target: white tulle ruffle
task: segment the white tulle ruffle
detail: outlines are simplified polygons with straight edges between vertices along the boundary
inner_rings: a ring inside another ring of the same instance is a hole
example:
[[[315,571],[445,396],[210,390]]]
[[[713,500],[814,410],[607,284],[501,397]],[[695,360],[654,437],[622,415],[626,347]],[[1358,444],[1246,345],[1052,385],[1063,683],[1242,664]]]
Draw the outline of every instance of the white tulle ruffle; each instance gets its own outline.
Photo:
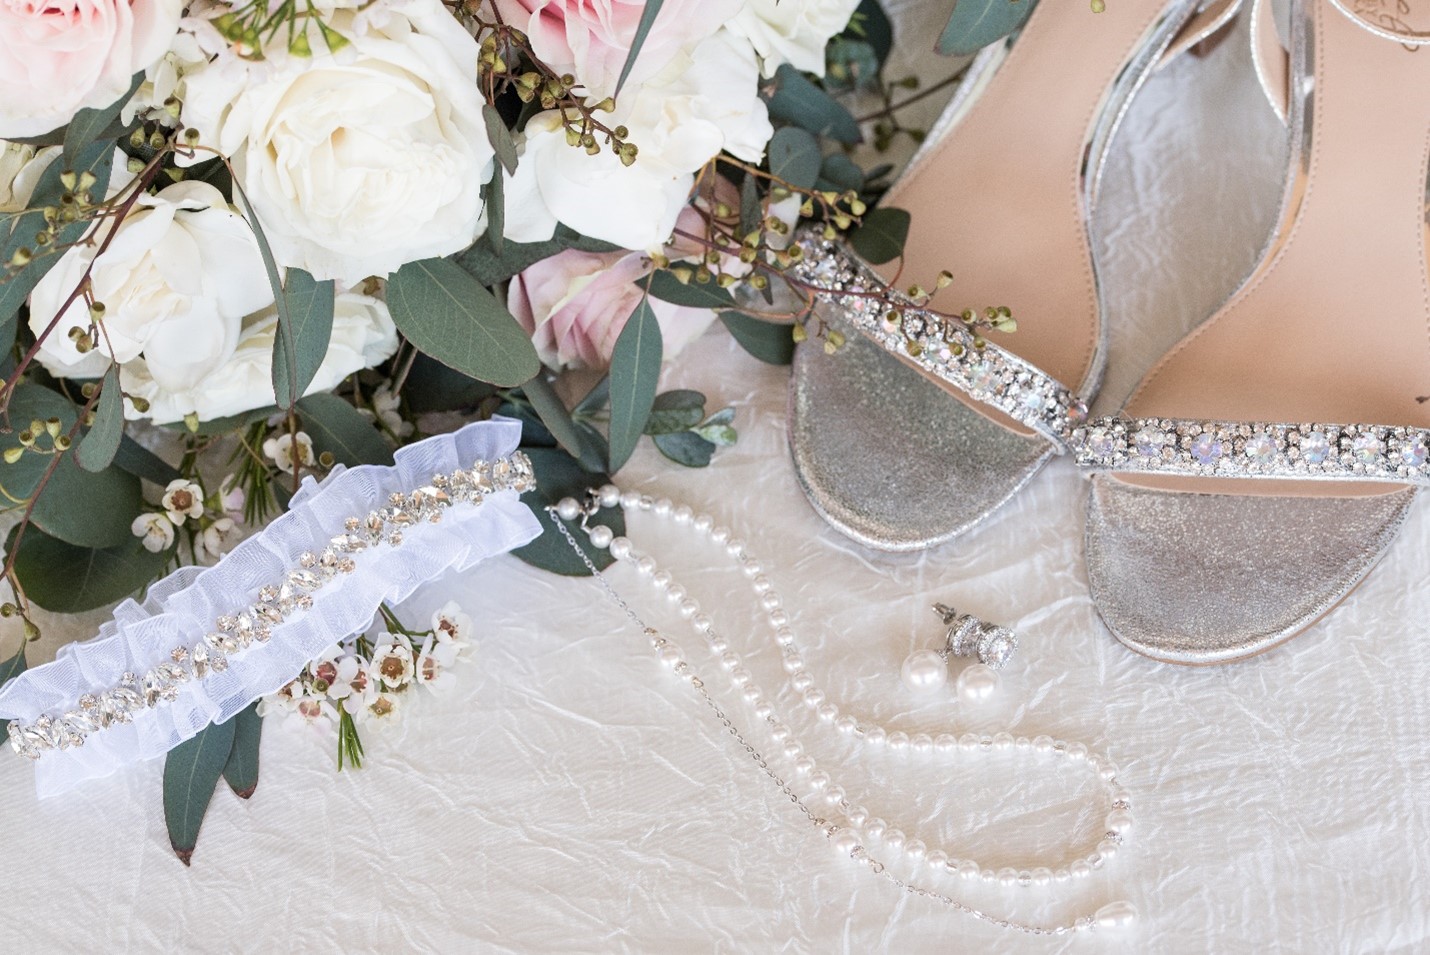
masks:
[[[398,449],[394,466],[361,466],[333,472],[320,484],[308,477],[286,512],[210,568],[184,567],[150,587],[144,602],[124,601],[94,639],[65,646],[53,662],[28,670],[0,690],[0,717],[27,721],[75,709],[81,694],[102,692],[117,685],[125,672],[142,674],[165,660],[174,646],[192,642],[213,628],[216,618],[249,604],[258,588],[282,579],[303,552],[319,549],[343,530],[344,519],[381,507],[392,492],[409,493],[430,482],[433,476],[503,457],[516,449],[522,432],[519,422],[495,418]],[[313,607],[274,627],[270,641],[233,657],[227,670],[181,684],[176,700],[141,710],[130,723],[114,725],[89,736],[82,746],[48,752],[37,760],[36,784],[41,797],[60,793],[85,780],[110,774],[125,764],[161,756],[209,724],[229,719],[252,701],[285,685],[327,647],[370,626],[380,602],[402,601],[420,585],[451,569],[464,569],[529,542],[541,532],[538,520],[513,490],[492,494],[479,506],[459,503],[448,508],[441,523],[413,525],[399,547],[381,546],[360,553],[353,573],[341,574],[314,593]]]

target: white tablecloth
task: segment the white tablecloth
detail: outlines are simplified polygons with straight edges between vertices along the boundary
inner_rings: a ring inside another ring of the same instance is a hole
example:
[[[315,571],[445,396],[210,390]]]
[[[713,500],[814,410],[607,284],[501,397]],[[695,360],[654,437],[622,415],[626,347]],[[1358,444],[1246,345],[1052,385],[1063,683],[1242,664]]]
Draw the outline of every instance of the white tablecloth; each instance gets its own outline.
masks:
[[[1424,651],[1430,513],[1421,505],[1377,572],[1341,608],[1289,645],[1243,664],[1198,670],[1156,664],[1126,651],[1104,630],[1088,597],[1082,561],[1083,482],[1066,461],[1056,461],[992,521],[958,542],[922,555],[893,558],[861,550],[824,526],[796,490],[783,440],[786,370],[759,365],[719,334],[700,341],[669,370],[666,386],[693,387],[737,408],[741,440],[702,472],[679,469],[642,447],[622,483],[707,509],[746,538],[782,593],[816,679],[846,708],[909,731],[1048,733],[1088,742],[1116,760],[1137,809],[1135,838],[1110,866],[1077,886],[1040,894],[924,878],[974,905],[1031,920],[1065,920],[1115,898],[1131,898],[1144,914],[1130,936],[1052,940],[1012,936],[898,891],[835,855],[720,731],[699,701],[652,659],[643,639],[588,581],[559,580],[507,557],[432,586],[403,609],[415,618],[454,596],[481,622],[480,656],[451,693],[412,704],[399,725],[367,733],[367,768],[335,773],[332,736],[298,724],[266,725],[261,786],[249,803],[218,792],[189,870],[170,853],[161,814],[158,762],[38,803],[28,763],[1,756],[0,951],[480,951],[524,953],[606,951],[1078,951],[1215,952],[1424,950],[1430,943],[1424,872],[1430,861],[1429,659]],[[1115,403],[1162,348],[1234,283],[1226,274],[1250,260],[1249,245],[1216,238],[1269,221],[1274,185],[1247,156],[1276,151],[1276,136],[1240,130],[1243,153],[1204,152],[1222,185],[1199,198],[1168,178],[1204,118],[1245,117],[1258,106],[1247,87],[1213,88],[1201,103],[1173,105],[1195,62],[1149,83],[1112,168],[1100,222],[1111,246],[1108,279],[1122,282],[1107,399]],[[790,717],[854,799],[928,841],[1000,866],[1083,846],[1099,828],[1082,776],[1039,773],[1013,759],[909,758],[851,749],[817,731],[801,707]],[[900,686],[897,667],[911,649],[937,643],[931,600],[942,599],[1019,628],[1024,643],[994,704],[968,711],[946,696],[919,703]],[[631,535],[688,583],[737,646],[754,649],[755,681],[779,686],[779,658],[729,563],[646,515],[632,517]],[[711,677],[719,670],[628,567],[610,579],[676,637]],[[1187,248],[1221,266],[1173,269]]]

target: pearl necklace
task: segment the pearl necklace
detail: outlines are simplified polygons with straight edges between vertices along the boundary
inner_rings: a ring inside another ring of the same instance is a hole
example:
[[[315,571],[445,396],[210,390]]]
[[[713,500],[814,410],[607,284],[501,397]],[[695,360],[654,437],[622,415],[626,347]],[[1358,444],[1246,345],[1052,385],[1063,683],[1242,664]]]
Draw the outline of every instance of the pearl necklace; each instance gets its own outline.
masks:
[[[956,911],[997,926],[1032,935],[1063,935],[1073,932],[1124,927],[1135,921],[1136,909],[1126,901],[1112,902],[1067,924],[1039,926],[1002,918],[901,878],[871,854],[866,844],[877,842],[943,876],[1010,887],[1040,887],[1082,879],[1114,857],[1133,826],[1129,796],[1116,782],[1116,768],[1103,756],[1090,754],[1086,745],[1041,735],[1031,738],[1001,732],[993,735],[890,732],[868,719],[844,713],[815,684],[796,642],[787,614],[762,565],[747,551],[745,543],[708,515],[609,484],[586,492],[584,503],[567,497],[548,509],[556,528],[581,558],[604,591],[647,636],[658,659],[695,690],[724,729],[799,812],[827,838],[833,848],[910,894],[937,901]],[[848,799],[844,788],[808,754],[791,727],[777,716],[774,703],[753,681],[752,673],[693,597],[649,556],[637,552],[629,538],[616,536],[608,526],[589,522],[600,509],[617,506],[653,514],[693,530],[721,546],[746,577],[780,647],[787,685],[815,716],[819,726],[898,754],[979,754],[1009,750],[1086,767],[1105,786],[1109,809],[1105,819],[1106,832],[1092,851],[1064,867],[1019,869],[984,866],[913,838]],[[776,769],[720,706],[679,646],[648,625],[602,576],[565,524],[576,520],[593,545],[630,564],[678,609],[725,671],[732,690],[763,725],[781,769]]]

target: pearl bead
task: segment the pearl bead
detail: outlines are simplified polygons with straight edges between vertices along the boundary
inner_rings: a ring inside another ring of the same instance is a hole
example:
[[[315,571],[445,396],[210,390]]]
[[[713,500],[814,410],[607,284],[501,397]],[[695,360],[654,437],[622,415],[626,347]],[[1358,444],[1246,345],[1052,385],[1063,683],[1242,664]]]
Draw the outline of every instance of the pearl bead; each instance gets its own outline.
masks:
[[[1084,860],[1078,860],[1069,865],[1068,870],[1072,878],[1077,879],[1087,878],[1091,873],[1092,869]]]
[[[820,690],[816,688],[807,689],[803,694],[803,701],[808,708],[815,709],[825,702],[825,694]]]
[[[660,498],[655,502],[654,511],[657,515],[663,517],[669,515],[672,509],[673,503],[669,498]]]
[[[684,588],[677,584],[673,584],[667,588],[667,598],[674,603],[678,603],[686,598],[686,592]]]
[[[1013,748],[1014,740],[1011,734],[1005,732],[1001,732],[993,736],[993,747],[1001,751],[1006,751]]]
[[[663,590],[667,588],[671,583],[672,577],[668,570],[660,570],[652,576],[652,584]]]
[[[1000,885],[1004,887],[1011,887],[1016,885],[1018,881],[1018,872],[1010,867],[1006,867],[999,870],[997,874],[997,879]]]
[[[974,664],[962,670],[956,682],[956,687],[960,699],[966,703],[979,703],[990,699],[997,691],[1000,681],[998,673],[990,667],[983,664]]]
[[[806,756],[798,759],[793,765],[794,772],[798,775],[805,775],[814,771],[816,767],[814,760]]]
[[[672,516],[675,522],[680,525],[684,525],[689,523],[693,516],[692,509],[686,505],[680,505],[673,510]]]
[[[920,733],[910,737],[910,746],[913,751],[920,754],[927,754],[931,752],[933,748],[933,740],[928,734]]]
[[[1132,814],[1125,810],[1115,810],[1106,816],[1105,825],[1107,830],[1121,834],[1125,834],[1132,829],[1134,821]]]
[[[672,667],[681,660],[681,655],[679,649],[673,646],[667,646],[662,648],[658,652],[658,656],[661,662]]]
[[[763,594],[771,589],[772,585],[768,578],[762,575],[758,575],[751,582],[752,589],[758,594]]]
[[[713,518],[706,514],[701,514],[693,518],[693,525],[694,529],[702,533],[708,531],[713,525]]]
[[[613,538],[610,542],[608,548],[612,557],[618,560],[623,560],[627,558],[631,555],[633,548],[632,542],[623,536]]]
[[[838,707],[831,703],[825,703],[816,707],[816,715],[819,720],[824,723],[833,723],[837,717],[839,712]]]
[[[1069,870],[1064,868],[1060,868],[1053,871],[1053,880],[1057,883],[1066,883],[1071,877]]]
[[[844,828],[835,833],[830,840],[831,845],[839,854],[848,855],[859,843],[859,833],[848,828]]]
[[[948,667],[941,655],[934,650],[920,650],[909,655],[904,661],[901,668],[901,678],[907,689],[920,694],[928,693],[941,689],[948,681]]]
[[[921,840],[915,838],[906,840],[903,848],[905,853],[912,858],[917,860],[922,858],[927,850],[926,844]]]
[[[730,678],[733,683],[738,686],[746,686],[752,679],[752,674],[748,669],[742,666],[738,666],[730,671]]]
[[[775,640],[782,646],[787,646],[793,642],[794,636],[793,631],[787,626],[777,627],[775,634]]]
[[[849,808],[845,815],[847,819],[852,826],[860,826],[868,819],[869,815],[867,808],[857,805]]]
[[[693,617],[699,610],[699,603],[688,597],[681,600],[678,607],[681,616],[686,619]]]
[[[804,748],[797,740],[790,740],[784,744],[784,753],[787,758],[797,758],[804,753]]]
[[[964,879],[970,881],[979,879],[981,872],[980,866],[976,862],[969,860],[965,860],[959,863],[959,875]]]
[[[856,731],[858,726],[857,721],[852,717],[848,716],[844,716],[838,718],[835,722],[835,727],[837,731],[844,735],[851,735]]]
[[[570,497],[566,497],[557,502],[556,508],[557,514],[560,519],[564,521],[572,521],[579,517],[582,512],[581,504],[574,498]]]
[[[1103,839],[1097,845],[1097,853],[1102,856],[1105,860],[1113,858],[1117,853],[1119,848],[1118,843],[1113,840],[1107,839]]]
[[[878,816],[869,818],[862,824],[866,836],[872,839],[881,839],[887,831],[887,822]]]
[[[804,663],[803,658],[796,652],[790,652],[785,655],[783,659],[783,667],[787,672],[792,674],[801,670]]]
[[[887,744],[891,750],[898,751],[906,750],[909,744],[909,738],[906,732],[896,731],[887,735]]]
[[[768,591],[761,597],[761,603],[764,610],[772,612],[781,608],[782,600],[774,591]]]
[[[755,561],[746,559],[743,563],[742,568],[742,572],[746,577],[751,578],[762,574],[764,569],[762,565]]]
[[[609,546],[614,537],[614,532],[606,525],[597,524],[590,527],[588,533],[591,544],[598,549],[603,549]]]
[[[774,710],[773,705],[766,700],[762,700],[754,705],[754,711],[757,717],[761,719],[767,719],[772,716]]]
[[[1033,739],[1032,744],[1034,751],[1041,753],[1051,752],[1053,743],[1052,738],[1046,735],[1038,735]]]
[[[814,791],[822,790],[829,786],[832,781],[830,776],[826,771],[818,770],[811,773],[808,778],[808,784]]]
[[[711,529],[710,534],[711,539],[717,543],[723,543],[729,539],[730,533],[730,529],[722,525],[718,525]]]
[[[719,659],[723,667],[728,671],[732,671],[740,666],[741,662],[739,655],[731,651],[725,651],[720,654]]]
[[[1097,928],[1107,930],[1115,930],[1127,928],[1135,922],[1138,914],[1134,905],[1127,901],[1114,901],[1099,908],[1094,915],[1094,921]]]
[[[741,556],[746,545],[744,540],[739,538],[731,538],[726,543],[726,551],[727,555],[733,558],[737,558]]]
[[[792,731],[786,724],[780,723],[773,724],[769,731],[771,738],[778,742],[782,742],[789,738]]]
[[[958,743],[960,748],[965,751],[972,751],[977,749],[979,745],[979,736],[970,732],[962,734],[959,738]]]
[[[801,670],[793,673],[789,682],[791,686],[798,691],[803,691],[808,689],[813,686],[813,679],[811,675],[806,672]]]
[[[830,806],[838,806],[844,802],[846,795],[845,791],[841,788],[837,786],[831,786],[824,791],[823,797],[825,802]]]
[[[1026,750],[1030,748],[1031,742],[1026,736],[1019,736],[1014,739],[1013,744],[1015,749]]]
[[[717,635],[711,635],[708,640],[708,645],[711,651],[717,654],[729,651],[729,645],[726,639]]]
[[[626,491],[621,493],[619,501],[622,507],[627,510],[637,508],[640,502],[641,496],[638,492],[632,491]]]
[[[785,626],[788,622],[788,613],[782,609],[775,609],[768,614],[768,618],[769,622],[772,626],[777,628]]]
[[[692,626],[701,633],[705,633],[711,630],[713,626],[713,621],[709,616],[703,613],[697,613],[691,617]]]
[[[613,507],[620,503],[621,497],[621,491],[615,484],[604,484],[597,493],[600,505],[605,508]]]
[[[945,754],[954,752],[958,747],[958,741],[956,737],[950,734],[944,733],[937,736],[934,741],[934,745],[937,751]]]
[[[934,849],[926,852],[924,857],[927,864],[930,869],[936,872],[944,871],[948,860],[947,853],[942,850]]]
[[[651,557],[647,555],[639,558],[636,563],[638,572],[643,576],[651,576],[655,571],[657,566],[655,560]]]
[[[1039,886],[1046,886],[1053,880],[1053,874],[1050,868],[1044,867],[1039,867],[1032,870],[1031,875],[1033,884]]]
[[[889,848],[895,849],[899,849],[903,847],[906,837],[903,831],[897,828],[889,828],[884,832],[883,841]]]
[[[1075,761],[1080,761],[1086,759],[1088,755],[1088,750],[1085,744],[1078,742],[1068,744],[1065,751],[1066,755],[1071,759]]]
[[[884,728],[877,726],[871,726],[865,729],[864,737],[870,744],[879,745],[886,742],[886,734]]]

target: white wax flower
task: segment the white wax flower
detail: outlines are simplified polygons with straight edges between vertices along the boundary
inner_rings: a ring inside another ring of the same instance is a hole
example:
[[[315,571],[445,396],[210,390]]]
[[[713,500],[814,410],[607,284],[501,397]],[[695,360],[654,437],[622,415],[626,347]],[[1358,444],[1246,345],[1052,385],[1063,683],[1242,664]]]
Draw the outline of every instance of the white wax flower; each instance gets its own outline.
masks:
[[[823,76],[825,71],[825,51],[829,40],[844,30],[858,5],[858,0],[748,0],[730,22],[730,29],[748,39],[760,57],[764,74],[771,76],[781,64],[788,63],[800,70]]]

